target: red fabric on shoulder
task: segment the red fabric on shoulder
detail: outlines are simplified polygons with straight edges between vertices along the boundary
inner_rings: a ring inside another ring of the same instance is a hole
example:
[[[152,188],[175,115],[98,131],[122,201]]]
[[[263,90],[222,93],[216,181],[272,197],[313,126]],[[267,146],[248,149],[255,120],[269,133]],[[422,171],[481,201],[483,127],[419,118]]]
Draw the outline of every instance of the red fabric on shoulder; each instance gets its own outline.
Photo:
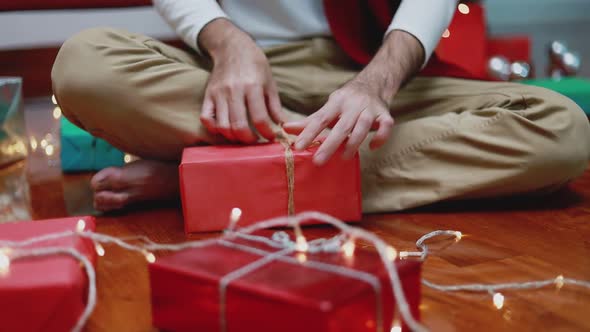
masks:
[[[324,8],[334,39],[351,58],[360,64],[367,64],[371,59],[381,44],[383,36],[399,5],[399,1],[383,0],[324,0]],[[484,11],[482,6],[477,4],[469,4],[470,10],[469,14],[457,13],[449,26],[450,36],[441,40],[426,68],[422,71],[420,75],[433,76],[443,76],[479,79],[485,78],[487,53]]]

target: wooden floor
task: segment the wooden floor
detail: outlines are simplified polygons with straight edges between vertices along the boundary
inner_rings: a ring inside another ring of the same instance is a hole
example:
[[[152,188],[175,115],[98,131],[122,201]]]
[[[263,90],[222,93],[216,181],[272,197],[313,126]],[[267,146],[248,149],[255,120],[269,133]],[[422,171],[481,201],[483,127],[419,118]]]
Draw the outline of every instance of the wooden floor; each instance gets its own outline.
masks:
[[[402,213],[365,216],[361,226],[376,233],[401,250],[412,250],[416,239],[425,233],[438,229],[452,229],[462,231],[466,236],[458,243],[444,241],[433,244],[434,253],[423,266],[423,276],[429,280],[445,284],[480,282],[492,283],[553,278],[560,274],[574,278],[590,279],[590,171],[565,189],[546,197],[489,201],[447,203]],[[446,294],[424,287],[421,309],[423,321],[433,331],[575,331],[590,330],[590,291],[567,286],[558,291],[553,288],[538,291],[504,292],[506,299],[503,310],[494,309],[490,295],[461,293]],[[144,259],[108,246],[107,253],[98,263],[99,303],[87,331],[156,331],[151,327],[148,280]],[[92,213],[91,192],[88,183],[91,174],[61,176],[57,151],[49,157],[39,147],[29,158],[27,165],[20,163],[2,171],[0,185],[11,179],[26,180],[30,189],[31,216],[35,219]],[[167,206],[138,208],[118,215],[102,216],[98,217],[98,231],[117,236],[145,235],[156,241],[173,242],[186,240],[182,226],[182,216],[177,204]],[[29,131],[38,141],[50,133],[50,138],[57,138],[56,123],[51,116],[52,106],[46,101],[29,104],[27,112]],[[330,229],[320,227],[309,230],[316,235],[331,235]]]

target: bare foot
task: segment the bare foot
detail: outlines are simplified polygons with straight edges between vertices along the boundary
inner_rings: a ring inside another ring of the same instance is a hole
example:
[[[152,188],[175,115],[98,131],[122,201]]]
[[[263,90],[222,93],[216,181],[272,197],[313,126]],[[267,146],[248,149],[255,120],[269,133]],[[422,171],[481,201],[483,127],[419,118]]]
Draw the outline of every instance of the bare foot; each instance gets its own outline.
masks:
[[[176,198],[179,194],[178,164],[148,160],[138,160],[120,167],[111,167],[103,169],[93,176],[91,182],[91,186],[94,191],[94,208],[100,211],[110,211],[120,209],[132,203],[148,201],[164,201]]]

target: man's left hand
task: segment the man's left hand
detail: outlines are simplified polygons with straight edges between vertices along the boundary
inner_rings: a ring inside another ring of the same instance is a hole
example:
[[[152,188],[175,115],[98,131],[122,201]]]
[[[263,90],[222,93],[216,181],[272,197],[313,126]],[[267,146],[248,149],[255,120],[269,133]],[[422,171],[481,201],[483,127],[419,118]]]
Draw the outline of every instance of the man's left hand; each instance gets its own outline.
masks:
[[[284,128],[288,133],[299,134],[294,146],[298,150],[304,149],[310,145],[324,129],[329,127],[333,128],[312,159],[316,165],[325,164],[345,140],[346,143],[342,158],[349,159],[354,155],[371,130],[377,130],[370,143],[370,148],[377,148],[384,144],[391,133],[394,121],[390,114],[388,105],[369,84],[359,79],[354,79],[331,94],[326,104],[312,115],[301,121],[285,123]]]
[[[295,148],[299,150],[304,149],[309,146],[323,130],[329,127],[333,128],[314,156],[313,162],[318,165],[325,164],[339,147],[342,143],[346,141],[343,158],[351,158],[372,129],[377,130],[370,143],[371,148],[377,148],[384,144],[391,134],[394,121],[389,111],[389,103],[398,91],[401,85],[408,80],[418,71],[424,60],[425,54],[422,45],[413,35],[401,30],[393,30],[386,37],[383,44],[371,62],[354,78],[342,87],[331,94],[326,104],[319,110],[304,120],[283,124],[284,129],[290,134],[299,134],[295,143]]]

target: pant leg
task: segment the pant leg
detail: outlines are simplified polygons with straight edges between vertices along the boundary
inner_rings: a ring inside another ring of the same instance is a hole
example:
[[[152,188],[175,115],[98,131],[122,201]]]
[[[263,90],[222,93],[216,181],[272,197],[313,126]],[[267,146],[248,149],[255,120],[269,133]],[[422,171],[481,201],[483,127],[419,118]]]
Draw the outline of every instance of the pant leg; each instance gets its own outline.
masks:
[[[184,146],[196,144],[217,142],[221,138],[209,135],[199,120],[199,112],[209,71],[193,55],[145,36],[108,28],[96,28],[83,31],[66,41],[58,54],[52,71],[53,89],[64,115],[96,136],[103,138],[124,151],[144,157],[165,160],[178,160]]]
[[[380,212],[404,209],[448,199],[466,199],[534,192],[558,187],[583,173],[590,159],[590,125],[585,115],[577,105],[566,97],[545,89],[512,83],[483,82],[445,78],[416,78],[395,97],[391,108],[396,120],[392,135],[385,145],[377,151],[369,151],[365,145],[362,150],[363,207],[365,212]]]
[[[545,89],[512,83],[485,82],[446,78],[419,78],[413,80],[396,95],[390,107],[396,122],[391,136],[384,146],[375,151],[368,150],[368,139],[361,148],[363,207],[364,212],[382,212],[400,210],[448,199],[465,199],[544,191],[548,188],[558,188],[586,170],[590,156],[590,126],[586,117],[579,107],[566,97]],[[284,103],[309,115],[321,107],[331,93],[353,77],[358,70],[332,40],[318,38],[292,44],[288,47],[268,52]]]
[[[184,147],[199,144],[227,143],[220,135],[210,135],[199,121],[199,114],[209,73],[209,65],[197,56],[145,36],[110,28],[95,28],[80,32],[65,42],[56,59],[52,72],[54,93],[66,117],[94,135],[105,139],[115,146],[127,152],[146,158],[161,160],[178,160]],[[280,75],[281,71],[292,72],[300,68],[294,65],[310,59],[309,49],[310,41],[288,45],[283,45],[271,48],[269,57],[282,65],[277,74],[283,79],[279,85],[280,95],[288,100],[293,100],[289,96],[297,93],[297,87],[290,85],[289,80],[293,75]],[[287,119],[299,119],[304,117],[284,107]]]

